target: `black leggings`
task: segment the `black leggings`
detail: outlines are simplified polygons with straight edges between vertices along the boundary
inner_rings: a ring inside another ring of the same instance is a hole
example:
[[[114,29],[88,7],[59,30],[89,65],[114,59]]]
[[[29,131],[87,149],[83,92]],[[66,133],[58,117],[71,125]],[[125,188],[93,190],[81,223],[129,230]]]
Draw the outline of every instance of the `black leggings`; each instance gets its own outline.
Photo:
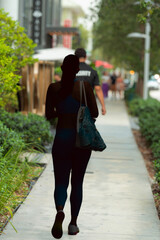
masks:
[[[67,190],[69,182],[70,174],[71,172],[71,192],[70,196],[71,210],[71,215],[72,217],[76,217],[78,216],[82,201],[83,193],[83,181],[85,172],[89,159],[91,155],[91,151],[89,150],[84,150],[76,148],[73,148],[73,149],[69,151],[67,147],[67,141],[66,144],[63,149],[62,147],[60,151],[54,151],[54,146],[52,152],[54,169],[55,183],[55,187],[54,196],[56,208],[60,206],[64,207],[67,197]]]

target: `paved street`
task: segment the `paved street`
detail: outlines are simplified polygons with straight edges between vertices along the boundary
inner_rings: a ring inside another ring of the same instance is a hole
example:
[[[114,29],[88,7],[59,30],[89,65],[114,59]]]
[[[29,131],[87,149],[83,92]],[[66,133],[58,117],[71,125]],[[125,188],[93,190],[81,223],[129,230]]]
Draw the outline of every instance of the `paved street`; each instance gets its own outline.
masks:
[[[97,152],[93,152],[86,174],[84,185],[84,199],[78,222],[80,230],[79,234],[75,236],[67,236],[67,227],[69,222],[70,208],[68,200],[65,207],[64,234],[62,239],[91,240],[160,240],[160,224],[155,207],[150,185],[147,171],[144,162],[133,137],[129,121],[124,102],[116,100],[105,101],[108,112],[106,116],[100,116],[97,122],[98,128],[107,144],[108,148],[102,153]],[[53,239],[50,232],[54,219],[55,212],[53,198],[53,174],[52,163],[50,154],[46,154],[41,161],[47,163],[47,167],[29,195],[27,199],[14,216],[13,223],[19,233],[15,233],[9,223],[0,239],[5,240],[49,240]]]

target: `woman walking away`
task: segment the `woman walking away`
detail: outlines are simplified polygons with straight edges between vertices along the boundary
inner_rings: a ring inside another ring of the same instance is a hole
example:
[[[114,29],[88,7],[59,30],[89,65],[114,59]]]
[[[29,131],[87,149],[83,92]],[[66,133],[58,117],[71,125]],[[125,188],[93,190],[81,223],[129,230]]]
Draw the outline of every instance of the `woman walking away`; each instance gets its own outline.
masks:
[[[63,74],[60,82],[50,84],[47,92],[46,105],[46,118],[49,120],[58,117],[58,121],[56,129],[56,134],[53,145],[52,150],[55,182],[54,197],[57,212],[51,232],[54,238],[60,239],[63,234],[62,225],[65,215],[63,211],[67,197],[67,190],[69,182],[69,178],[71,173],[71,191],[70,195],[71,213],[71,220],[68,226],[68,235],[76,235],[79,231],[77,224],[77,219],[80,209],[82,201],[82,196],[83,188],[82,190],[84,176],[87,165],[91,155],[91,151],[89,150],[77,148],[75,147],[76,137],[76,123],[77,115],[80,105],[80,82],[75,80],[76,73],[79,71],[79,61],[77,56],[73,55],[69,55],[64,58],[62,66],[61,66]],[[98,115],[98,111],[94,94],[92,88],[88,82],[84,82],[88,105],[92,116],[95,119]],[[84,103],[84,97],[83,95],[82,103]]]

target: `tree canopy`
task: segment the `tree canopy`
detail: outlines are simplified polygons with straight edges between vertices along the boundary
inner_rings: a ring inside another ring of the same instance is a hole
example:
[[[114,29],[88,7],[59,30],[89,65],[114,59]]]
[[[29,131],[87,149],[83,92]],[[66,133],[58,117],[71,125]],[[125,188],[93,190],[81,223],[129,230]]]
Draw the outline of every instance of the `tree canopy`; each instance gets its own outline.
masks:
[[[27,64],[31,64],[36,61],[32,57],[36,44],[34,44],[32,40],[28,38],[25,32],[24,28],[21,27],[18,22],[13,20],[7,13],[5,13],[3,9],[0,9],[0,50],[1,48],[0,55],[0,107],[5,107],[9,103],[15,104],[16,100],[16,94],[19,89],[18,83],[20,78],[19,73],[21,68]]]
[[[112,61],[115,65],[126,68],[135,70],[141,74],[143,73],[144,49],[144,39],[138,38],[128,38],[127,35],[132,32],[145,33],[145,28],[146,12],[147,5],[142,1],[138,3],[137,1],[133,0],[101,0],[97,12],[98,20],[95,22],[93,31],[94,37],[94,49],[99,49],[102,51],[104,59]],[[160,16],[159,9],[154,8],[154,14],[150,13],[151,33],[151,71],[159,71],[159,57],[160,51],[159,47],[160,35],[159,26]]]
[[[13,59],[17,66],[17,69],[19,69],[27,64],[30,64],[34,62],[36,60],[33,60],[32,56],[34,53],[34,48],[37,46],[33,42],[27,35],[24,28],[20,26],[18,21],[14,21],[9,15],[10,14],[6,13],[3,9],[0,9],[0,39],[4,39],[4,43],[8,46],[10,46],[13,50],[12,55]]]
[[[15,73],[16,71],[16,65],[11,56],[13,53],[13,48],[12,50],[10,46],[8,46],[4,43],[4,39],[0,39],[0,50],[1,48],[0,55],[0,107],[4,107],[7,103],[13,100],[13,97],[19,89],[18,85],[17,84],[19,81],[20,77]]]
[[[73,43],[72,48],[75,49],[81,46],[82,47],[86,49],[87,47],[89,35],[89,31],[81,24],[80,23],[78,27],[79,29],[80,34],[80,38],[78,41],[77,37],[73,37]]]

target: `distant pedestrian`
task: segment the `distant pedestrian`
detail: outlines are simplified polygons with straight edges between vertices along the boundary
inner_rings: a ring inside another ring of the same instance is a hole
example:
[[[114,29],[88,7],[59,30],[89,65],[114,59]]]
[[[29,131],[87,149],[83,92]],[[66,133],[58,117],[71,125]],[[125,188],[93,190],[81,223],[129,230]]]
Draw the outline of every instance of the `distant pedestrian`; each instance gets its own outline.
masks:
[[[46,118],[49,120],[58,117],[58,123],[56,129],[56,133],[52,150],[52,155],[54,168],[55,184],[54,198],[57,212],[53,226],[51,231],[54,238],[60,239],[63,234],[62,225],[65,215],[63,211],[67,197],[67,190],[71,173],[71,192],[70,196],[71,210],[71,220],[68,226],[68,235],[76,235],[79,231],[77,224],[77,219],[82,202],[83,188],[83,181],[87,165],[91,155],[91,150],[77,148],[75,147],[76,139],[76,123],[77,115],[80,105],[80,82],[74,78],[79,70],[79,59],[74,55],[69,55],[65,57],[61,68],[63,72],[61,82],[51,83],[47,91],[46,104]],[[86,93],[88,106],[92,117],[95,118],[98,116],[98,111],[95,97],[92,88],[88,82],[84,83]],[[84,104],[84,99],[82,99],[82,103]]]
[[[112,96],[116,98],[116,84],[117,76],[115,72],[113,72],[113,74],[111,76],[111,84],[110,89],[112,93]]]
[[[54,76],[54,82],[58,82],[61,81],[61,76],[60,75],[56,73]]]
[[[80,65],[79,66],[80,70],[79,71],[76,75],[76,79],[79,80],[81,80],[89,82],[93,89],[94,89],[99,101],[101,105],[102,116],[106,114],[106,108],[105,106],[103,92],[101,87],[100,84],[97,72],[85,62],[87,58],[86,52],[85,49],[81,48],[77,48],[75,51],[75,55],[79,58]]]
[[[121,75],[120,73],[116,80],[116,89],[119,94],[120,99],[122,99],[123,98],[124,88],[125,87],[122,76]]]
[[[104,73],[103,71],[102,80],[102,89],[104,97],[105,98],[109,97],[108,96],[108,92],[111,84],[111,79],[108,72],[106,70]]]

